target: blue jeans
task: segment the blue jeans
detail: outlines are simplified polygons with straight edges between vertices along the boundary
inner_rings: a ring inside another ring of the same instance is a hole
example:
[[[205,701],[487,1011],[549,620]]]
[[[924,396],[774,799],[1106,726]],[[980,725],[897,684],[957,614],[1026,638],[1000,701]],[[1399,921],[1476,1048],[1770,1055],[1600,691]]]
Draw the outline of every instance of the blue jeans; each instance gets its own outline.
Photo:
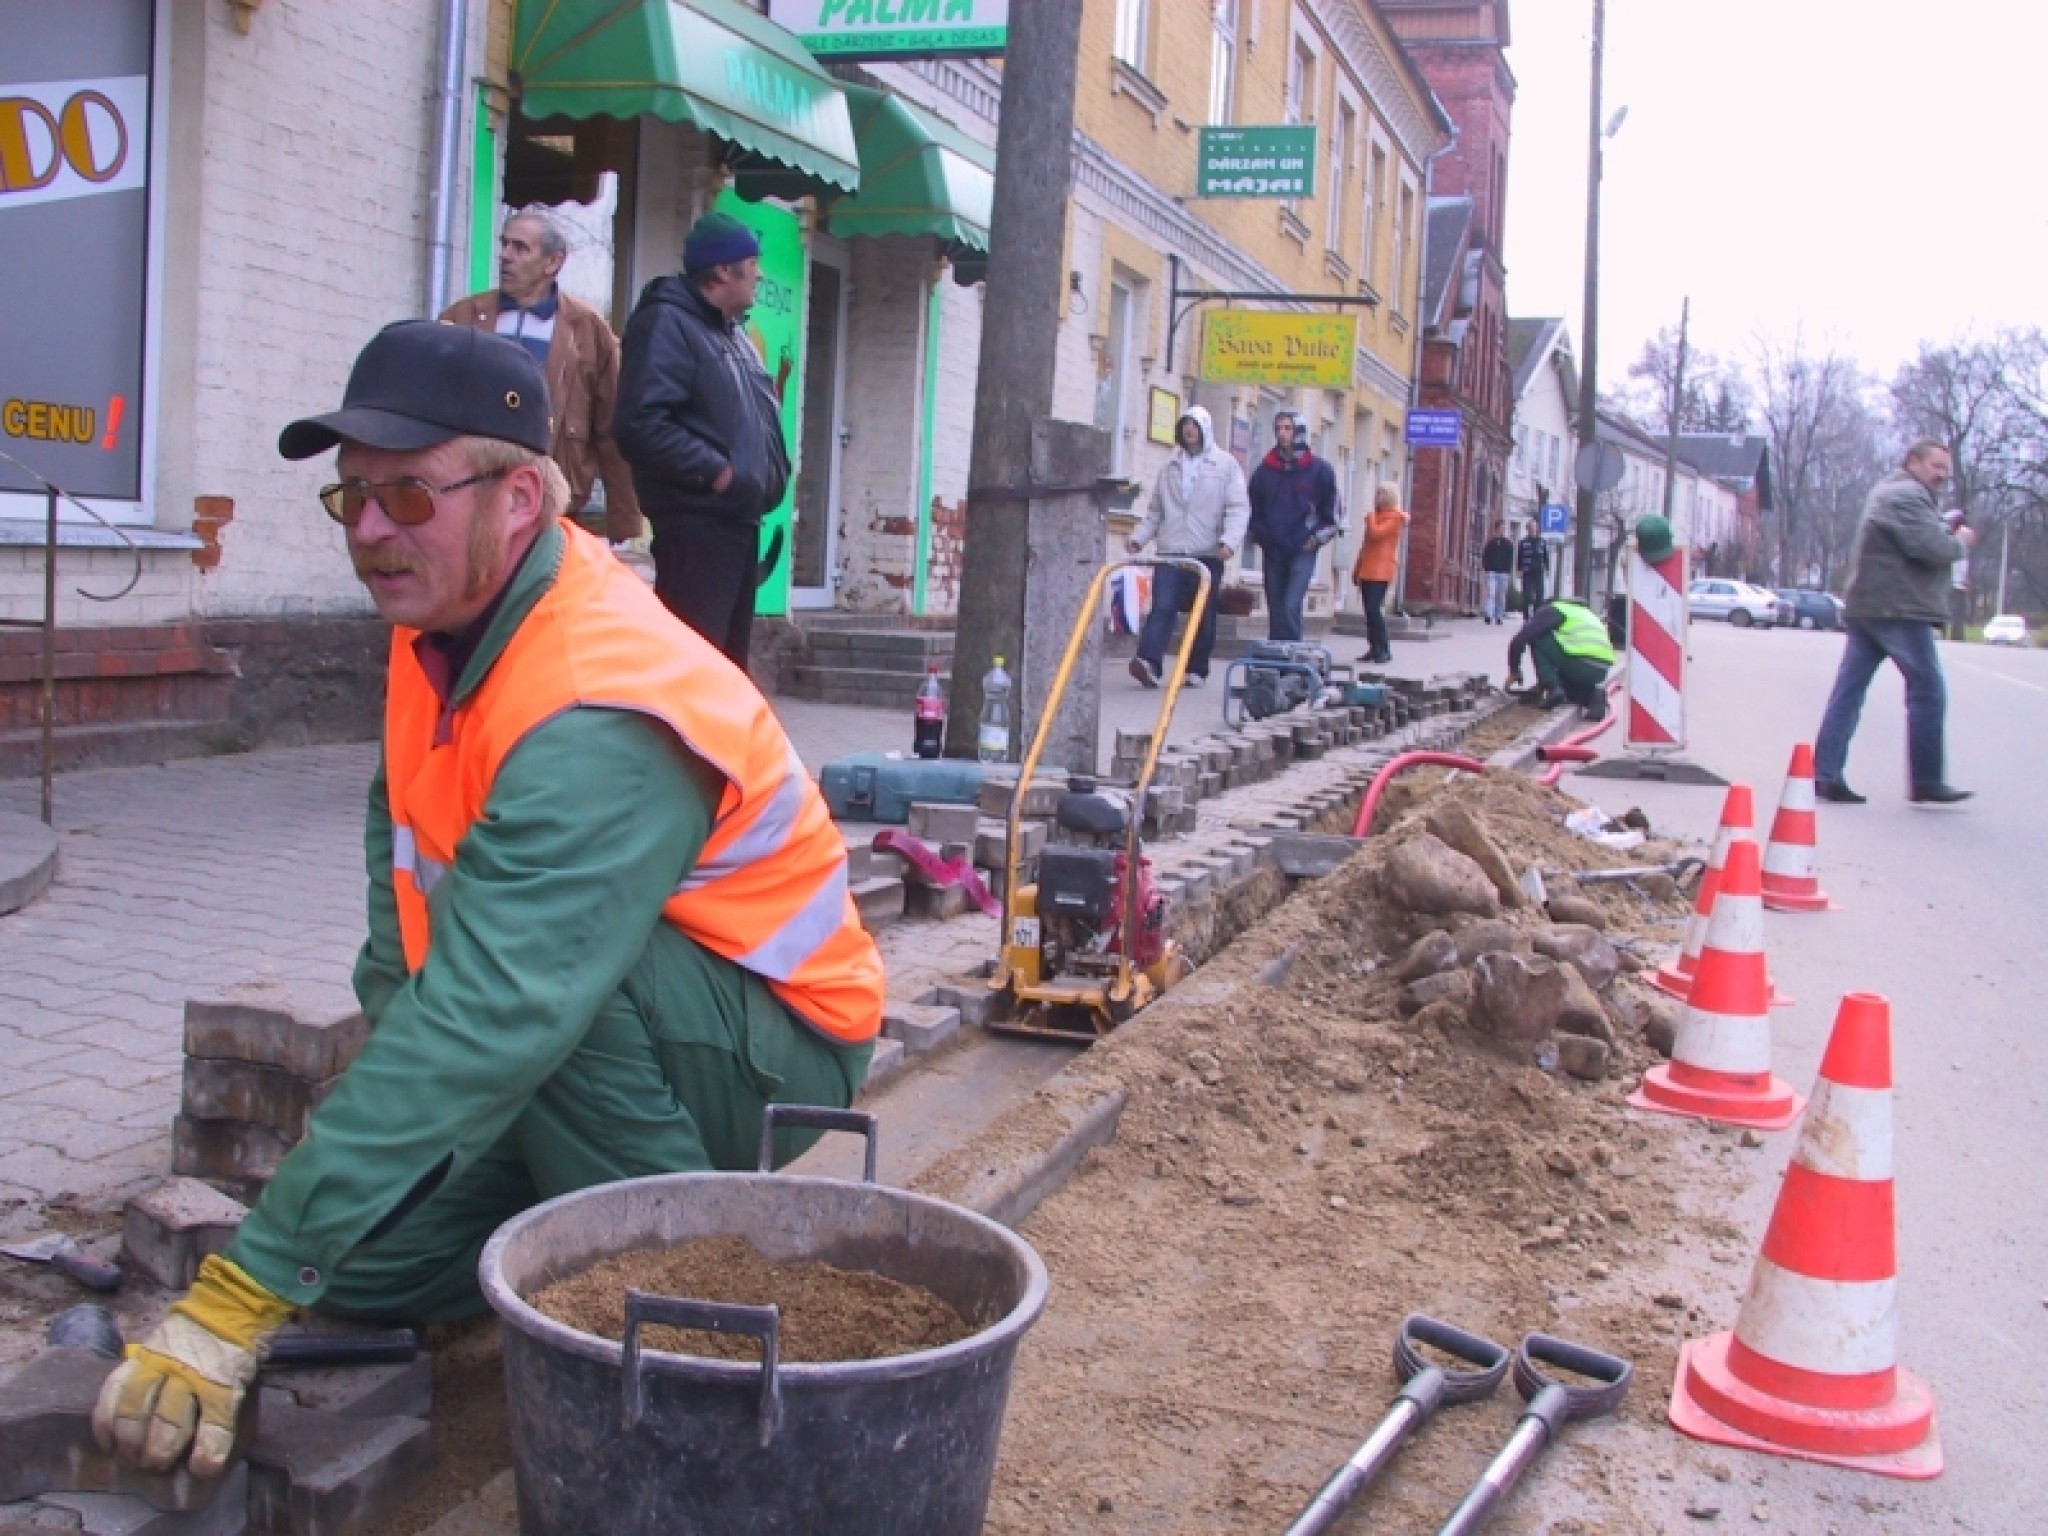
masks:
[[[1192,606],[1199,590],[1199,580],[1193,573],[1177,567],[1152,567],[1152,600],[1138,638],[1137,655],[1157,670],[1163,670],[1163,661],[1178,615]],[[1207,678],[1218,620],[1217,600],[1220,596],[1224,569],[1223,560],[1213,557],[1199,557],[1211,573],[1210,595],[1198,627],[1189,661],[1189,675]]]
[[[1898,619],[1866,620],[1846,620],[1846,645],[1816,743],[1815,768],[1817,783],[1842,784],[1850,742],[1858,724],[1867,690],[1878,667],[1889,658],[1905,678],[1910,786],[1915,792],[1944,784],[1944,742],[1945,686],[1936,648],[1937,629],[1926,621]]]
[[[1263,582],[1269,614],[1269,640],[1279,642],[1303,640],[1303,610],[1306,594],[1323,547],[1313,543],[1291,554],[1278,551],[1268,545],[1263,548]]]
[[[1499,621],[1505,618],[1507,594],[1510,583],[1510,573],[1488,571],[1486,575],[1486,594],[1484,616],[1488,620]]]

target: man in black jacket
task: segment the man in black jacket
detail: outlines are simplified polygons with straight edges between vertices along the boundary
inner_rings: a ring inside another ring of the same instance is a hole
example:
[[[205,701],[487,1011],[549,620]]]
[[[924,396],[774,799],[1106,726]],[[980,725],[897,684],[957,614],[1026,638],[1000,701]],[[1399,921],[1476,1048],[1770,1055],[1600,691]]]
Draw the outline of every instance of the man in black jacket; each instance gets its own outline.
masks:
[[[657,278],[646,287],[626,328],[612,434],[631,469],[641,509],[652,526],[657,592],[666,606],[744,669],[747,664],[758,576],[760,521],[784,496],[792,467],[781,426],[779,391],[742,326],[759,282],[759,240],[732,216],[712,211],[696,221],[685,240],[682,276]]]
[[[1526,531],[1516,546],[1516,568],[1521,586],[1522,612],[1525,620],[1532,617],[1545,600],[1548,559],[1548,549],[1534,521],[1524,525]]]
[[[1482,549],[1482,569],[1486,578],[1486,592],[1483,621],[1492,624],[1504,622],[1508,589],[1514,566],[1515,545],[1507,536],[1505,523],[1498,521],[1493,525],[1492,534]]]

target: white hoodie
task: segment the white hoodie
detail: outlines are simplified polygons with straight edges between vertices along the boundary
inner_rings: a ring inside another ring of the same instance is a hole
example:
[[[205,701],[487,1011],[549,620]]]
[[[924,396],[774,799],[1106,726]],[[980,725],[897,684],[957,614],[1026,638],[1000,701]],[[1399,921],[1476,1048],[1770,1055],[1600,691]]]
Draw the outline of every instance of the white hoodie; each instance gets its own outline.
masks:
[[[1193,455],[1180,448],[1159,474],[1147,511],[1131,533],[1132,541],[1141,546],[1155,540],[1160,554],[1216,556],[1224,546],[1241,551],[1250,514],[1245,475],[1235,459],[1216,445],[1209,412],[1200,405],[1189,407],[1179,422],[1193,421],[1201,432],[1202,449]]]

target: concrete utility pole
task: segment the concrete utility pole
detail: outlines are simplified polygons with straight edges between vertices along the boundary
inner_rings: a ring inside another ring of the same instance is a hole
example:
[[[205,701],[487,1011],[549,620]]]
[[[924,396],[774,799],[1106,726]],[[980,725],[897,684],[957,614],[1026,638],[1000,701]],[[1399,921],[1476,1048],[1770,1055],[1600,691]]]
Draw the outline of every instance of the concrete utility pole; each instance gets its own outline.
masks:
[[[1668,433],[1662,513],[1667,525],[1672,524],[1679,442],[1682,428],[1683,395],[1689,332],[1689,295],[1683,302],[1669,409]]]
[[[1589,142],[1583,332],[1583,370],[1581,379],[1579,437],[1583,451],[1597,442],[1598,280],[1600,191],[1603,155],[1602,82],[1604,35],[1604,0],[1593,0]],[[1574,540],[1574,574],[1576,595],[1582,602],[1592,602],[1592,552],[1597,490],[1593,485],[1577,486]]]
[[[1103,557],[1105,523],[1095,481],[1109,470],[1109,435],[1081,425],[1051,422],[1061,296],[1065,287],[1064,229],[1071,184],[1073,121],[1082,0],[1036,0],[1013,8],[1004,65],[990,254],[983,318],[962,579],[946,737],[948,756],[974,756],[983,675],[998,654],[1014,677],[1013,758],[1019,757],[1040,716],[1083,592]],[[1100,637],[1091,633],[1043,761],[1052,770],[1094,770],[1099,716]]]

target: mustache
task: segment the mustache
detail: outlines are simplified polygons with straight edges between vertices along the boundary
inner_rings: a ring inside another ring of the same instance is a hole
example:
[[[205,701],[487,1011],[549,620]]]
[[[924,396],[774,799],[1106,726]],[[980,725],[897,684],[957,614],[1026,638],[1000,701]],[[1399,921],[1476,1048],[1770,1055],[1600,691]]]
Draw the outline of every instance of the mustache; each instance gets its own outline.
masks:
[[[349,552],[354,570],[359,580],[366,581],[375,575],[416,573],[421,570],[420,562],[398,551],[361,550],[352,548]]]

